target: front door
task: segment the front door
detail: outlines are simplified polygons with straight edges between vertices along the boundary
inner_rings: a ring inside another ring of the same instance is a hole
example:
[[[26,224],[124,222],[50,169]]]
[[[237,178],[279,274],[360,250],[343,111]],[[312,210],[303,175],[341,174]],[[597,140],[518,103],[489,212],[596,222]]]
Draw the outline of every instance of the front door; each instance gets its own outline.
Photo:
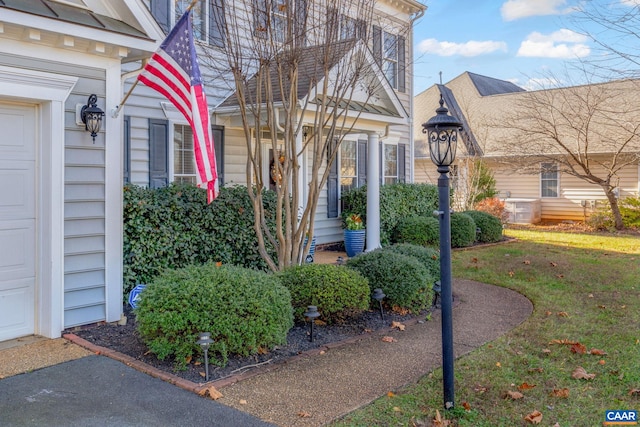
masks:
[[[36,263],[38,255],[36,249],[36,139],[36,106],[27,104],[4,102],[0,102],[0,341],[33,334],[35,330],[36,282]]]

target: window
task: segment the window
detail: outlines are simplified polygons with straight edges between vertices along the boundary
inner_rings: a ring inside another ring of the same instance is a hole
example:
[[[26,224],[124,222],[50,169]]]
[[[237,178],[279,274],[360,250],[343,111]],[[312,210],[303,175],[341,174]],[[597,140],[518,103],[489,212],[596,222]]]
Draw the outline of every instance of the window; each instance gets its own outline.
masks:
[[[384,144],[384,169],[383,183],[386,185],[390,184],[394,184],[398,182],[398,146],[396,145]]]
[[[372,39],[374,56],[388,82],[392,87],[400,92],[404,92],[407,90],[405,72],[406,74],[405,38],[401,36],[383,30],[377,26],[373,26]]]
[[[196,172],[194,154],[193,135],[191,127],[187,125],[174,125],[174,136],[173,140],[174,150],[174,180],[175,182],[196,184]]]
[[[259,0],[253,2],[254,24],[254,35],[260,38],[266,39],[271,37],[273,41],[282,44],[290,42],[287,37],[291,35],[296,43],[305,44],[306,40],[307,0]]]
[[[274,40],[279,43],[284,43],[287,33],[288,24],[287,9],[287,4],[286,0],[278,0],[273,2],[272,9],[272,29],[274,36]]]
[[[540,176],[541,182],[541,197],[558,197],[559,191],[559,178],[557,166],[555,163],[541,163],[541,172]]]
[[[341,145],[341,168],[340,173],[341,193],[358,186],[357,163],[357,145],[356,141],[343,141]]]
[[[398,86],[398,81],[397,77],[398,73],[398,49],[397,36],[384,31],[382,35],[383,37],[383,52],[382,64],[383,72],[390,84],[396,90]]]
[[[201,41],[217,47],[223,47],[225,39],[224,26],[225,28],[224,7],[223,0],[198,1],[192,9],[192,17],[194,38]],[[155,0],[150,2],[145,0],[145,3],[158,23],[167,34],[170,31],[192,2],[191,0]]]

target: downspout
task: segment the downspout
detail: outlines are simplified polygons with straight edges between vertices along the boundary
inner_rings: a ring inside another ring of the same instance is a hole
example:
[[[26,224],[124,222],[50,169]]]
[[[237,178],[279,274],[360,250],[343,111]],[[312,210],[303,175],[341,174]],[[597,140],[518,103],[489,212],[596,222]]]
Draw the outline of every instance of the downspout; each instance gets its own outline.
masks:
[[[414,184],[415,176],[415,151],[414,128],[414,118],[415,114],[414,107],[414,97],[413,93],[414,89],[414,76],[413,67],[414,63],[413,44],[413,38],[414,30],[413,32],[414,23],[424,15],[427,7],[425,5],[425,8],[419,11],[410,18],[411,27],[409,47],[410,45],[411,47],[410,53],[411,57],[412,70],[410,78],[410,86],[411,90],[410,97],[410,114],[409,123],[410,157],[410,167],[409,182]]]

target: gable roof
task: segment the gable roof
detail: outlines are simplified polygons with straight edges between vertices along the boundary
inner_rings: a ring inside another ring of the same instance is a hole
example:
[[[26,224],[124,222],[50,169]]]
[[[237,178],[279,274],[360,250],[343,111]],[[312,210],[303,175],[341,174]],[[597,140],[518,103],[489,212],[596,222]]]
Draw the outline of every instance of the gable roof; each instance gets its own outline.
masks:
[[[93,11],[80,7],[73,6],[50,0],[0,0],[0,8],[5,8],[37,16],[56,20],[107,31],[140,38],[148,39],[147,34],[123,21],[107,16],[95,13]]]
[[[377,93],[377,101],[363,102],[355,98],[350,100],[344,99],[339,102],[338,106],[346,106],[344,101],[348,101],[350,111],[373,114],[397,118],[407,118],[408,114],[386,80],[368,48],[355,38],[328,45],[318,45],[305,47],[295,58],[300,60],[298,67],[298,73],[297,94],[298,102],[308,96],[310,104],[316,104],[319,100],[316,89],[325,77],[325,71],[335,69],[355,49],[363,49],[373,73],[379,77],[378,85],[382,90]],[[280,90],[278,73],[276,68],[279,64],[286,63],[286,51],[270,64],[271,85],[272,89],[272,100],[277,103],[283,101],[284,97]],[[237,94],[235,91],[218,106],[216,110],[225,109],[230,110],[239,106]],[[258,85],[258,79],[255,75],[247,83],[247,92],[255,97]],[[330,98],[328,102],[333,102]]]
[[[486,96],[526,91],[526,90],[510,82],[469,72],[466,72],[481,96]]]
[[[462,138],[467,150],[467,153],[472,156],[483,155],[482,150],[477,141],[474,134],[471,129],[467,120],[454,96],[453,91],[444,85],[437,85],[437,86],[442,97],[449,110],[450,114],[458,118],[462,124]]]

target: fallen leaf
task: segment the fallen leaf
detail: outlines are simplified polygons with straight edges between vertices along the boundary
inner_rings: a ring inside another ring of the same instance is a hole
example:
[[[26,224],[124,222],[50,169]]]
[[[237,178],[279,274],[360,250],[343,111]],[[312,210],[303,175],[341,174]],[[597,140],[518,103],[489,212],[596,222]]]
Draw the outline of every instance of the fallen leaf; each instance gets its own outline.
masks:
[[[529,384],[526,382],[525,382],[518,386],[519,391],[520,390],[527,390],[532,389],[536,387],[536,385]]]
[[[549,344],[571,345],[578,344],[578,342],[565,339],[560,340],[556,339],[554,339]]]
[[[205,372],[199,372],[199,375],[204,378],[206,377],[206,376]]]
[[[524,259],[523,264],[528,265],[532,264],[531,263],[531,261],[529,260],[525,260]]]
[[[515,273],[513,271],[509,271],[509,273],[508,273],[510,277],[513,277]]]
[[[550,264],[552,267],[556,267],[558,264],[554,262],[550,262]]]
[[[598,362],[600,365],[603,365],[607,362],[603,359],[602,359]]]
[[[567,312],[561,311],[563,312],[558,312],[557,315],[559,317],[566,317],[568,318],[569,316]]]
[[[300,411],[297,413],[298,417],[303,418],[310,418],[311,416],[311,414],[305,411]]]
[[[488,389],[488,388],[481,385],[477,385],[474,387],[474,391],[478,393],[483,393],[487,391]]]
[[[393,411],[396,412],[401,412],[401,408],[397,407],[393,407]]]
[[[432,423],[432,427],[446,427],[451,425],[451,424],[450,420],[448,420],[442,419],[441,414],[440,416],[439,410],[436,409],[436,417],[433,421]]]
[[[538,368],[533,368],[529,369],[530,374],[531,373],[535,372],[540,373],[544,372],[544,369],[541,367],[536,367]]]
[[[598,308],[602,309],[606,309],[606,306],[604,305],[598,305]]]
[[[319,319],[317,319],[314,321],[315,325],[322,326],[326,326],[327,324],[326,322]]]
[[[241,399],[240,401],[239,399],[239,404],[242,405],[246,405],[248,404],[247,400],[243,399]]]
[[[501,363],[500,362],[496,362],[496,367],[501,367]]]
[[[586,352],[586,348],[583,344],[577,343],[576,343],[571,346],[570,350],[572,353],[581,354],[585,354]]]
[[[603,350],[593,348],[590,350],[590,354],[593,355],[598,355],[602,356],[608,354]]]
[[[538,424],[542,421],[543,415],[540,411],[536,410],[535,410],[523,418],[525,419],[524,420],[533,424]]]
[[[551,316],[553,313],[550,311],[546,311],[545,314],[547,316]]]
[[[507,391],[506,394],[505,398],[511,398],[512,400],[516,400],[521,399],[525,396],[521,393],[516,391]]]
[[[373,331],[373,329],[367,328],[365,328],[364,331],[366,333],[372,333]]]
[[[640,388],[634,388],[629,391],[629,395],[634,396],[640,396]]]
[[[564,398],[568,398],[570,393],[568,388],[556,389],[554,388],[550,394],[548,394],[552,397]]]
[[[550,354],[551,352],[551,350],[550,349],[546,349],[546,348],[542,350],[542,353],[545,354]]]
[[[462,404],[463,408],[467,411],[471,411],[471,405],[467,402],[463,402]]]
[[[557,274],[556,277],[560,279],[565,277],[564,276],[563,274],[562,274]]]
[[[475,257],[471,259],[471,262],[474,263],[478,263],[478,258]]]
[[[588,298],[594,298],[594,296],[591,292],[589,295],[588,293]]]
[[[559,423],[557,422],[551,427],[561,427]]]
[[[209,387],[201,389],[198,393],[201,396],[207,396],[211,398],[213,400],[217,400],[224,396],[214,387],[213,386],[209,386]]]
[[[398,341],[396,339],[390,336],[386,336],[382,337],[381,341],[391,343]]]
[[[396,328],[400,330],[400,331],[404,331],[406,326],[403,324],[399,322],[395,321],[393,321],[391,325],[392,328]]]
[[[185,363],[188,364],[191,362],[192,358],[192,356],[188,356],[186,357],[185,358]]]
[[[395,397],[395,394],[393,392],[389,391],[387,394],[387,397],[391,398]]]
[[[589,380],[593,379],[596,375],[587,373],[585,369],[583,367],[579,367],[574,370],[572,374],[572,378],[577,379],[582,379]]]
[[[195,363],[194,361],[194,366],[200,366],[202,363],[203,362],[197,361]]]
[[[268,354],[268,352],[269,352],[267,348],[260,346],[258,348],[258,354],[263,355]]]

